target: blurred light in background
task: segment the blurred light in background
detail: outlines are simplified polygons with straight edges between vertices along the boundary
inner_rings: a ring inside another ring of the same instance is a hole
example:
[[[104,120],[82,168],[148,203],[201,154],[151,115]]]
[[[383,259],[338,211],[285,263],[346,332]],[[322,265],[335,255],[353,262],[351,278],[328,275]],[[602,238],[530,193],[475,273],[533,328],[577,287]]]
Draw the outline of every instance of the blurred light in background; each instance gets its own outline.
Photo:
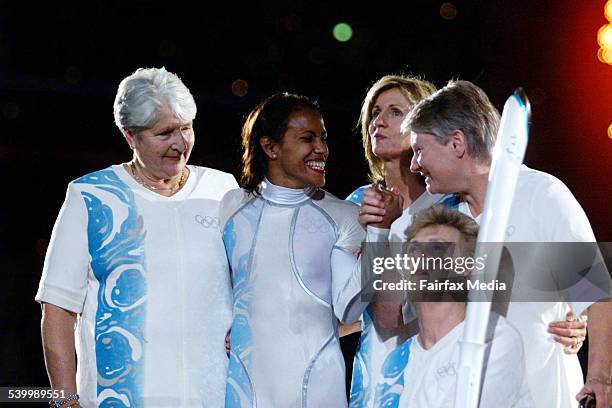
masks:
[[[248,92],[248,84],[245,80],[239,79],[237,79],[232,83],[231,88],[232,93],[236,96],[242,97],[246,95]]]
[[[604,13],[606,18],[608,19],[609,23],[603,26],[598,30],[597,35],[597,40],[600,47],[598,51],[598,59],[602,62],[607,64],[612,65],[612,0],[608,0],[604,7]]]
[[[457,9],[455,5],[449,2],[445,2],[447,3],[443,3],[440,7],[440,17],[446,20],[452,20],[456,17],[457,13]]]
[[[598,51],[598,58],[601,62],[612,65],[612,48],[608,48],[606,49],[600,48]]]
[[[346,23],[339,23],[334,26],[333,30],[333,34],[334,38],[338,41],[343,42],[349,41],[352,37],[353,31],[350,25]]]
[[[604,49],[607,49],[612,48],[612,24],[606,24],[599,29],[597,35],[598,42],[600,46]]]
[[[14,120],[18,117],[20,110],[19,106],[15,103],[11,102],[6,102],[3,107],[2,112],[4,119],[9,120]]]
[[[609,138],[611,138],[612,140],[612,124],[610,124],[610,126],[608,128],[608,134]]]

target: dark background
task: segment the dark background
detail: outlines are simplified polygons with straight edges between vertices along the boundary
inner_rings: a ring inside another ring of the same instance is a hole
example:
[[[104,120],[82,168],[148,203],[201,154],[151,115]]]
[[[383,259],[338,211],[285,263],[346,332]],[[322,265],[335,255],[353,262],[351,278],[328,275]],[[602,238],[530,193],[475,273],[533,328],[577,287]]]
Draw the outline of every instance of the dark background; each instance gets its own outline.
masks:
[[[295,91],[320,100],[329,134],[328,190],[341,197],[366,182],[366,165],[355,127],[362,99],[371,83],[385,73],[420,73],[440,87],[451,78],[469,79],[484,88],[499,109],[517,86],[524,86],[532,102],[533,120],[526,162],[529,166],[555,174],[569,186],[587,213],[599,241],[612,241],[610,165],[612,156],[612,140],[606,134],[612,120],[612,66],[598,62],[596,32],[604,23],[604,0],[530,1],[523,0],[453,1],[457,14],[452,20],[441,18],[442,0],[407,0],[396,2],[292,1],[210,2],[148,1],[90,1],[82,2],[0,2],[0,168],[4,186],[0,215],[1,237],[0,385],[47,385],[39,337],[40,308],[33,300],[51,230],[68,182],[84,174],[131,159],[129,149],[113,123],[112,106],[118,82],[139,67],[164,67],[180,76],[193,93],[199,109],[195,124],[196,144],[190,163],[218,168],[238,175],[240,126],[245,114],[262,99],[275,91]],[[353,26],[354,37],[344,44],[333,39],[332,27],[343,20]],[[239,78],[248,83],[248,93],[242,97],[232,93],[232,83]]]

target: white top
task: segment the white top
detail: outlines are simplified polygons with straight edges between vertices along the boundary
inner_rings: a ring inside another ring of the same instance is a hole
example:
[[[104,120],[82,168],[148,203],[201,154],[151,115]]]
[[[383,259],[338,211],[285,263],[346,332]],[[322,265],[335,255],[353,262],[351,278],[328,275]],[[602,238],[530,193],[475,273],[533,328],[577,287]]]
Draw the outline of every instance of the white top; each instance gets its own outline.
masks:
[[[566,320],[566,312],[572,310],[576,317],[594,302],[574,302],[570,297],[567,302],[511,302],[505,317],[519,332],[525,344],[527,382],[536,406],[555,408],[576,408],[575,396],[583,385],[583,375],[577,356],[564,354],[562,345],[554,341],[553,336],[547,331],[549,323]],[[506,232],[507,242],[596,242],[585,212],[570,191],[560,180],[549,174],[532,169],[522,165]],[[361,346],[355,358],[353,380],[351,392],[351,407],[379,406],[373,403],[365,405],[352,402],[365,400],[365,387],[357,388],[355,384],[370,384],[373,369],[365,366],[368,359],[380,362],[380,356],[390,356],[397,343],[375,341],[374,335],[370,335],[367,347]],[[514,278],[514,288],[522,286],[521,280],[532,274],[543,273],[532,269],[533,254],[515,253],[513,259],[517,273]],[[457,196],[448,195],[440,202],[446,206],[457,209],[473,218],[467,203],[458,201]],[[369,333],[364,329],[362,339]],[[411,220],[403,220],[407,227]],[[367,377],[363,372],[369,368]],[[475,218],[479,223],[481,216]],[[404,215],[395,222],[400,222]],[[369,385],[370,390],[376,385]],[[378,375],[383,376],[382,369]]]
[[[121,164],[82,177],[69,184],[66,198],[54,227],[36,300],[53,304],[79,314],[75,331],[78,358],[77,387],[83,407],[92,407],[119,401],[126,406],[179,406],[186,407],[219,406],[223,405],[227,362],[224,347],[224,339],[231,322],[231,295],[227,261],[219,229],[219,203],[223,194],[238,185],[232,175],[208,168],[189,166],[190,174],[184,187],[172,197],[161,196],[141,186],[127,173]]]
[[[401,360],[401,355],[394,352],[406,337],[401,335],[401,330],[381,330],[373,324],[373,311],[369,308],[362,314],[362,330],[358,349],[354,358],[350,397],[350,407],[393,407],[397,405],[399,395],[388,395],[388,389],[382,386],[396,376],[397,369],[403,369],[405,362]],[[439,194],[431,194],[426,191],[407,208],[403,211],[402,216],[393,222],[389,230],[377,228],[368,227],[368,243],[387,239],[391,242],[404,242],[406,238],[405,232],[412,222],[414,215],[423,209],[440,202],[446,196]],[[364,190],[371,186],[367,185],[357,189],[347,197],[347,200],[361,205]],[[413,314],[410,302],[405,302],[404,315]],[[392,399],[393,403],[389,405]]]
[[[231,333],[231,351],[225,406],[229,408],[240,407],[346,407],[345,368],[338,340],[337,320],[349,321],[357,320],[366,304],[359,299],[362,287],[359,263],[354,253],[360,246],[364,233],[357,220],[358,207],[321,190],[294,190],[275,186],[266,180],[259,195],[250,194],[241,189],[227,193],[222,202],[223,237],[231,269],[234,298],[234,317]]]
[[[410,206],[403,211],[402,215],[391,224],[389,231],[389,242],[406,242],[406,229],[410,226],[415,215],[422,210],[442,202],[442,201],[445,196],[442,194],[432,194],[426,191],[418,197]]]
[[[592,302],[575,302],[570,297],[567,302],[510,302],[506,316],[507,320],[517,328],[525,343],[527,381],[537,407],[543,406],[553,408],[575,408],[576,404],[575,396],[583,385],[583,375],[577,356],[564,354],[562,345],[554,341],[552,334],[547,332],[548,325],[555,321],[565,321],[567,311],[572,310],[575,316],[580,315]],[[550,174],[531,169],[523,165],[520,171],[506,233],[506,242],[595,242],[595,237],[585,212],[565,184]],[[520,249],[521,253],[511,253],[515,271],[513,291],[524,290],[526,286],[523,282],[531,275],[550,274],[547,270],[536,269],[537,264],[534,260],[538,254],[530,253],[528,246],[510,247],[510,251]],[[472,216],[467,203],[463,202],[457,207],[461,211]],[[480,216],[475,219],[480,223]],[[541,247],[534,246],[530,248],[536,249]]]
[[[399,402],[399,407],[454,408],[454,403],[459,359],[460,345],[464,330],[463,321],[427,350],[423,348],[417,335],[412,337],[397,350],[402,352],[402,358],[407,361],[403,374],[403,389]],[[519,333],[500,316],[492,314],[490,327],[495,327],[492,341],[486,348],[491,350],[485,360],[486,368],[479,407],[488,408],[529,408],[535,406],[529,394],[525,380],[523,348]]]

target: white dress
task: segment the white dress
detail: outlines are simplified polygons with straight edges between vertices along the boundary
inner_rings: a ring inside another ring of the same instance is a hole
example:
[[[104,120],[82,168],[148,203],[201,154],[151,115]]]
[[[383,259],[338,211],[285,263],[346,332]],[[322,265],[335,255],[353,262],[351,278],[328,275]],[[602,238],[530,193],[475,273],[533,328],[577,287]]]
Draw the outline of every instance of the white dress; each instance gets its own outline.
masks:
[[[357,221],[358,206],[336,198],[322,190],[296,190],[275,186],[265,180],[259,194],[255,195],[239,190],[228,193],[222,203],[224,214],[222,221],[224,241],[231,269],[234,298],[234,317],[231,333],[231,353],[227,384],[226,407],[331,407],[343,407],[347,405],[345,390],[345,369],[338,339],[338,320],[349,322],[357,320],[366,304],[360,298],[362,283],[360,268],[354,253],[360,246],[365,233]]]
[[[398,373],[402,373],[408,360],[403,359],[403,354],[398,351],[405,339],[401,334],[401,330],[381,330],[373,322],[373,311],[368,307],[362,316],[362,329],[358,348],[354,358],[350,397],[350,408],[381,407],[392,408],[398,406],[401,389],[398,385]],[[387,241],[398,243],[406,240],[405,232],[407,227],[411,224],[414,215],[423,209],[443,201],[444,195],[425,192],[403,211],[402,216],[393,222],[389,230],[368,227],[368,242]],[[367,185],[357,189],[346,198],[350,201],[362,205],[364,190],[371,186]],[[409,302],[405,302],[404,316],[411,316],[410,320],[414,319],[414,313]]]
[[[223,341],[231,323],[231,290],[228,275],[228,265],[219,229],[219,204],[223,194],[237,186],[233,175],[208,168],[189,166],[190,175],[182,189],[170,198],[155,194],[134,181],[120,164],[80,177],[69,184],[66,198],[54,227],[36,300],[49,303],[79,314],[75,333],[78,358],[77,387],[82,406],[146,407],[169,406],[194,407],[214,407],[223,405],[227,364]]]

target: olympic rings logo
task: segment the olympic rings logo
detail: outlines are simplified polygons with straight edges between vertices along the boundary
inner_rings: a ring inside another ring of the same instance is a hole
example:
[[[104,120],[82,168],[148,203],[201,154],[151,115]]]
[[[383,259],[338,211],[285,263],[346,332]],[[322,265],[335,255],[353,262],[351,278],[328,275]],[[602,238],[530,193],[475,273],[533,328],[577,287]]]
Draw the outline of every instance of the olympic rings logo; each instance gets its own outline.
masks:
[[[207,215],[203,216],[198,214],[195,217],[195,221],[205,228],[219,228],[219,219],[216,217],[212,217]]]
[[[457,372],[455,368],[455,364],[453,362],[449,362],[448,366],[443,366],[439,368],[438,368],[437,372],[438,376],[442,377],[445,376],[456,376]]]

